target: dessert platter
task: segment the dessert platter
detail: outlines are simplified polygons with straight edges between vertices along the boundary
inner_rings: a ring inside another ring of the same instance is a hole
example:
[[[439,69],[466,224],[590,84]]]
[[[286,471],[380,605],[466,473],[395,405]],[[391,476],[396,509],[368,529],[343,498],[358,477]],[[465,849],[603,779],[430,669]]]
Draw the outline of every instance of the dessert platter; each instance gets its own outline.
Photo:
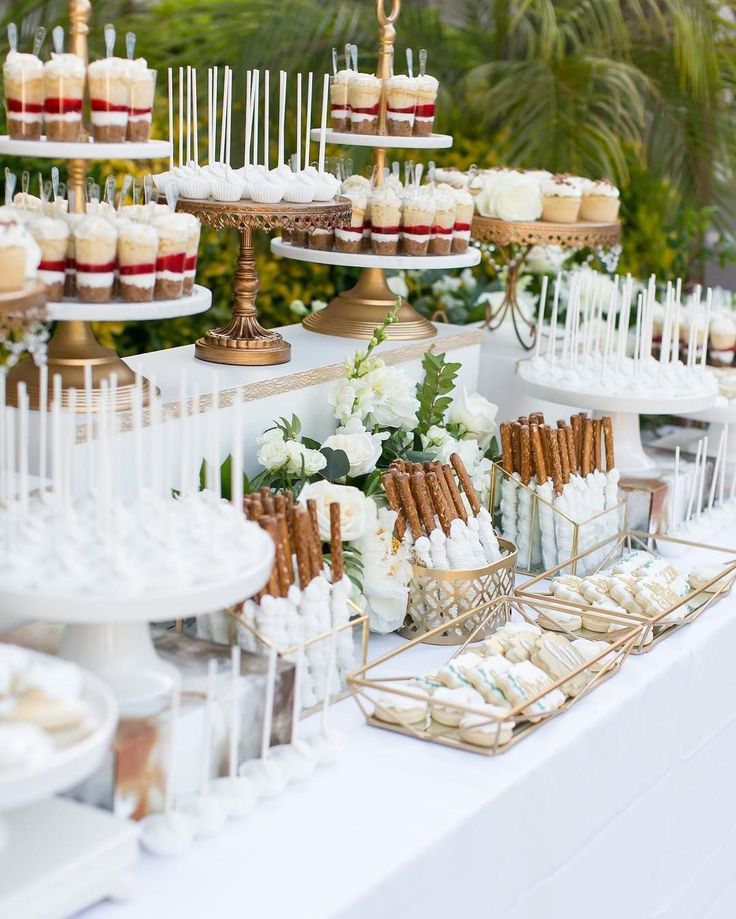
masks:
[[[447,660],[437,648],[436,669],[409,678],[405,675],[412,659],[408,652],[423,638],[417,638],[357,670],[350,680],[355,690],[355,698],[369,725],[480,754],[493,755],[503,753],[590,692],[618,671],[639,638],[641,627],[625,623],[619,615],[598,614],[613,628],[586,638],[563,626],[553,632],[543,617],[550,605],[521,598],[503,597],[458,616],[458,625],[472,617],[481,619],[458,650]],[[481,638],[488,620],[500,617],[502,622],[487,638]],[[440,625],[425,640],[441,632]]]
[[[278,332],[263,329],[257,318],[256,300],[260,282],[256,271],[253,231],[280,227],[290,231],[330,231],[350,218],[350,201],[339,196],[339,181],[325,170],[325,132],[328,86],[323,87],[322,125],[318,167],[310,166],[310,127],[312,107],[312,73],[309,77],[306,95],[306,121],[303,168],[301,147],[302,73],[296,76],[296,152],[287,166],[285,159],[285,116],[287,100],[288,73],[279,73],[278,143],[277,166],[270,168],[269,128],[270,72],[265,70],[263,83],[262,162],[259,144],[259,122],[261,106],[261,71],[249,71],[246,78],[244,166],[236,170],[230,166],[232,125],[232,69],[225,67],[223,79],[219,158],[217,158],[217,103],[219,79],[216,67],[208,75],[208,165],[199,167],[195,112],[193,147],[194,158],[184,165],[154,178],[160,189],[174,189],[181,197],[179,208],[194,215],[204,224],[219,230],[236,229],[240,234],[240,251],[233,281],[234,298],[232,319],[225,327],[212,330],[195,344],[195,357],[217,363],[244,365],[272,365],[290,361],[291,347]],[[187,157],[190,150],[190,127],[187,119]],[[180,152],[183,145],[180,120]]]
[[[652,347],[656,290],[653,277],[638,297],[635,312],[632,312],[633,286],[630,276],[625,280],[622,291],[615,283],[609,304],[586,298],[577,276],[573,274],[565,327],[558,347],[557,311],[559,278],[556,285],[546,353],[541,353],[541,335],[537,340],[534,356],[518,363],[517,374],[523,390],[530,395],[546,400],[611,413],[621,474],[632,476],[648,476],[657,465],[642,450],[638,414],[683,414],[710,408],[717,399],[718,387],[714,376],[706,367],[704,350],[696,362],[694,345],[690,347],[685,363],[679,357],[679,334],[678,301],[669,295],[665,306],[666,316],[659,355],[655,358]],[[690,327],[691,342],[695,341],[697,323],[703,318],[707,330],[708,310],[702,307],[694,311]],[[635,314],[636,322],[632,355],[629,340],[629,321]],[[541,297],[538,322],[540,327],[545,304]]]
[[[490,503],[500,533],[517,545],[519,572],[534,573],[548,569],[584,554],[584,561],[578,562],[578,571],[595,566],[606,549],[595,550],[619,533],[623,525],[624,507],[619,498],[618,486],[620,474],[615,462],[613,428],[610,417],[592,420],[583,412],[572,417],[570,424],[558,419],[556,428],[546,425],[542,412],[500,424],[502,462],[494,467]]]
[[[401,0],[394,0],[388,14],[382,1],[376,3],[379,32],[379,51],[375,74],[360,73],[357,62],[357,48],[347,45],[345,69],[338,71],[334,50],[332,82],[329,86],[331,131],[320,129],[319,138],[329,143],[372,147],[376,151],[373,182],[357,176],[348,177],[340,189],[351,201],[353,218],[335,225],[334,237],[330,233],[305,244],[304,237],[277,238],[272,241],[272,251],[280,256],[306,262],[362,268],[356,287],[338,294],[325,309],[304,318],[303,325],[311,331],[344,337],[368,339],[396,302],[396,295],[388,288],[386,269],[450,270],[479,264],[480,253],[469,246],[469,195],[435,185],[435,181],[421,187],[421,166],[402,185],[396,173],[386,174],[386,149],[423,149],[449,147],[453,138],[433,133],[438,81],[426,72],[426,52],[420,52],[419,76],[414,78],[411,52],[407,52],[407,75],[393,74],[394,45]],[[433,337],[437,330],[403,299],[397,321],[387,331],[389,339],[412,340]],[[323,103],[323,129],[326,116],[326,99]]]

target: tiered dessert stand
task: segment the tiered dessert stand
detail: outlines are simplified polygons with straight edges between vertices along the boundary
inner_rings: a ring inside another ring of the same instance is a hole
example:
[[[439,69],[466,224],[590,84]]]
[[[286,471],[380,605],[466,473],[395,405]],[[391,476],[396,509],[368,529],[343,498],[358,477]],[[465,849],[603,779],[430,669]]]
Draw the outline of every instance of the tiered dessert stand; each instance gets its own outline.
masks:
[[[23,332],[47,318],[46,303],[46,294],[44,285],[37,281],[28,281],[20,291],[0,292],[0,338],[8,336],[15,332]]]
[[[291,355],[291,347],[278,332],[264,329],[258,320],[256,302],[259,285],[253,239],[253,230],[267,231],[278,227],[290,230],[305,230],[341,226],[350,219],[351,207],[349,200],[337,197],[334,201],[299,204],[284,202],[268,205],[246,200],[225,203],[212,200],[180,199],[178,209],[194,214],[203,224],[218,230],[235,229],[240,232],[240,252],[232,283],[234,295],[232,320],[224,327],[211,330],[195,343],[195,356],[199,359],[222,364],[247,365],[271,365],[289,362]]]
[[[396,302],[396,296],[387,285],[385,269],[448,270],[476,266],[480,260],[480,252],[474,248],[465,253],[434,257],[384,256],[361,253],[356,254],[317,250],[293,246],[278,238],[271,243],[273,253],[292,259],[319,264],[363,268],[356,287],[340,293],[324,309],[305,318],[303,325],[311,331],[350,338],[369,339]],[[437,149],[451,147],[452,136],[439,134],[422,137],[388,135],[386,124],[386,97],[381,100],[378,135],[363,135],[330,131],[326,132],[326,143],[375,148],[376,182],[381,184],[387,149]],[[385,81],[390,77],[390,63],[396,35],[395,23],[400,13],[400,0],[393,0],[390,14],[386,14],[383,0],[375,0],[379,27],[379,51],[376,75]],[[437,333],[434,325],[414,310],[403,298],[397,322],[387,329],[388,338],[396,340],[413,340],[432,337]],[[321,132],[315,128],[311,138],[319,140]]]
[[[586,222],[571,224],[561,224],[542,221],[520,222],[484,217],[476,214],[473,219],[471,235],[478,242],[492,246],[498,251],[506,271],[505,295],[503,301],[494,309],[489,304],[486,308],[485,326],[492,330],[497,329],[504,321],[509,313],[517,339],[525,350],[530,350],[535,344],[537,331],[534,319],[526,317],[517,299],[517,285],[525,261],[534,246],[555,246],[578,249],[589,248],[601,251],[620,245],[621,224],[617,222],[609,224]]]
[[[207,311],[211,303],[211,293],[197,285],[191,295],[175,300],[162,300],[145,303],[112,302],[96,304],[67,299],[49,306],[49,318],[58,322],[48,348],[49,379],[56,374],[61,375],[64,406],[69,407],[68,390],[76,389],[76,411],[87,411],[84,378],[86,365],[92,369],[92,410],[99,404],[100,382],[115,374],[117,378],[117,403],[120,410],[130,409],[135,375],[115,352],[99,345],[90,326],[91,321],[108,322],[173,318]],[[20,140],[2,136],[0,140],[0,154],[67,161],[68,187],[74,194],[75,210],[84,212],[87,165],[88,161],[121,160],[154,160],[170,156],[171,144],[167,141],[154,140],[143,143],[99,143],[89,139],[78,142],[63,142]],[[71,51],[87,62],[87,40],[90,5],[86,0],[69,0]],[[12,403],[16,396],[18,381],[26,382],[32,408],[38,408],[40,401],[39,372],[33,361],[27,358],[10,372],[8,382],[8,401]]]

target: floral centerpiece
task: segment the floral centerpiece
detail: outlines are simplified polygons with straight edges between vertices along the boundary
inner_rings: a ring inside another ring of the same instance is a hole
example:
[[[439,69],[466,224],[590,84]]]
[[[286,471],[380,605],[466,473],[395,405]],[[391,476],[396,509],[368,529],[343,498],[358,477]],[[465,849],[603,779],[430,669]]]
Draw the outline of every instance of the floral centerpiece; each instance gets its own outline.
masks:
[[[299,418],[281,418],[259,438],[258,461],[265,469],[248,484],[253,491],[263,485],[295,492],[300,503],[315,499],[321,536],[326,542],[329,536],[329,507],[334,501],[340,504],[342,538],[346,544],[346,568],[355,585],[356,601],[369,612],[372,628],[380,633],[397,629],[403,622],[412,571],[407,549],[392,538],[397,514],[386,506],[380,486],[381,476],[396,458],[420,463],[435,459],[445,463],[454,452],[460,455],[482,500],[488,497],[497,405],[455,383],[461,365],[448,362],[445,355],[428,351],[422,360],[423,376],[416,384],[404,369],[389,364],[375,353],[387,336],[386,329],[397,320],[398,305],[375,331],[366,349],[346,360],[343,373],[330,394],[329,403],[336,421],[335,431],[321,443],[304,435]]]

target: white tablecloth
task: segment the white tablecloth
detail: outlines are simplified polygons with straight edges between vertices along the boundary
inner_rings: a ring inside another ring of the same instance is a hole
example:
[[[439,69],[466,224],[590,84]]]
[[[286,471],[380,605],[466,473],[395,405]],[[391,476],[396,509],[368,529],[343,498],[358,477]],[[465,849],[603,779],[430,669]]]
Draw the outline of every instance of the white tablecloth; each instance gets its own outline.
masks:
[[[445,919],[449,916],[473,915],[491,919],[649,919],[733,919],[736,913],[736,597],[729,597],[645,656],[629,658],[622,671],[575,707],[500,757],[486,758],[367,727],[353,699],[334,707],[330,722],[344,732],[339,761],[259,806],[251,817],[230,823],[216,838],[196,842],[183,857],[170,861],[141,857],[138,894],[127,904],[104,904],[85,912],[85,919],[199,919],[250,916],[259,919]],[[431,666],[441,648],[416,648],[416,671]],[[373,658],[399,640],[392,636],[372,643]]]

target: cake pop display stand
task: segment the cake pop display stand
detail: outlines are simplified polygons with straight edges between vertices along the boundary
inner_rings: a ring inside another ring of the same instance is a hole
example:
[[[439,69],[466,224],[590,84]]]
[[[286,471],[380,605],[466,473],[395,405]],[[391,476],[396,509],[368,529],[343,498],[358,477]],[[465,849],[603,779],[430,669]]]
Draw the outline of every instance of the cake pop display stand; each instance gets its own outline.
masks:
[[[485,326],[492,330],[498,329],[509,313],[517,339],[525,350],[532,349],[536,341],[537,331],[535,322],[524,314],[517,297],[518,282],[525,261],[534,246],[557,246],[576,249],[591,248],[601,251],[619,245],[621,237],[621,223],[603,224],[588,222],[563,224],[540,221],[526,222],[507,221],[484,217],[476,214],[473,219],[471,234],[472,238],[483,244],[491,245],[498,250],[507,273],[504,300],[495,309],[488,305],[486,311]]]
[[[636,477],[650,477],[659,467],[644,451],[641,440],[639,415],[643,414],[664,415],[679,415],[706,409],[713,404],[716,397],[713,393],[688,396],[658,396],[654,391],[648,396],[631,395],[627,396],[603,393],[591,393],[539,383],[525,379],[522,373],[517,374],[522,389],[529,395],[554,403],[568,405],[572,403],[579,407],[611,415],[614,430],[617,467],[623,476]]]
[[[41,593],[16,593],[0,590],[0,607],[10,614],[32,619],[43,619],[67,624],[59,654],[105,679],[112,688],[124,716],[149,715],[153,707],[168,698],[178,674],[175,668],[158,657],[151,639],[149,623],[182,619],[226,608],[257,593],[267,581],[273,562],[273,547],[266,538],[250,558],[243,560],[243,569],[228,582],[202,584],[182,591],[122,598],[112,592],[108,595]]]
[[[723,426],[731,427],[736,424],[736,400],[729,400],[727,405],[715,405],[707,409],[690,413],[684,413],[688,418],[709,423],[708,432],[709,455],[715,455],[718,447]],[[726,453],[726,459],[728,463],[736,463],[736,436],[730,432]]]
[[[203,224],[218,230],[235,229],[240,233],[240,252],[232,283],[234,298],[232,320],[224,327],[211,330],[195,343],[195,355],[198,359],[216,363],[253,366],[273,365],[288,362],[291,356],[291,346],[277,332],[264,329],[258,321],[256,299],[260,284],[256,267],[253,234],[254,229],[266,231],[276,228],[303,230],[340,226],[350,220],[351,205],[348,199],[339,198],[328,202],[314,202],[305,205],[286,202],[266,205],[247,200],[236,202],[221,202],[210,200],[180,199],[178,209],[194,214]]]
[[[0,135],[0,153],[10,156],[64,160],[81,160],[92,161],[115,160],[151,160],[167,158],[171,150],[170,142],[161,140],[151,140],[144,142],[103,143],[95,141],[91,138],[77,142],[50,141],[44,136],[38,140],[14,139],[6,135]]]
[[[62,379],[62,403],[65,409],[70,407],[69,390],[74,389],[76,393],[75,407],[77,412],[86,412],[85,366],[92,365],[92,409],[98,406],[101,392],[99,382],[114,373],[117,378],[117,410],[131,409],[135,374],[112,350],[103,347],[97,342],[89,322],[114,322],[163,319],[192,315],[204,312],[211,306],[211,291],[196,284],[191,294],[172,300],[155,300],[148,302],[113,301],[106,303],[89,303],[71,299],[48,303],[46,311],[49,319],[58,323],[56,332],[48,346],[47,364],[51,380],[58,373]],[[11,370],[8,379],[8,404],[16,404],[18,382],[25,382],[29,395],[31,408],[38,410],[41,399],[39,369],[32,359],[27,358]]]
[[[363,268],[358,284],[350,290],[339,294],[331,303],[336,305],[329,325],[325,326],[318,318],[321,312],[304,319],[304,327],[327,334],[345,337],[370,338],[376,326],[395,305],[397,297],[386,284],[385,269],[422,270],[448,270],[476,266],[480,260],[480,251],[474,247],[464,253],[441,256],[384,256],[367,253],[344,253],[332,250],[326,251],[293,246],[276,237],[271,244],[272,253],[283,257],[310,263]],[[398,321],[405,339],[425,338],[435,335],[435,329],[403,299]],[[388,330],[390,339],[400,337],[391,334],[392,326]],[[373,311],[366,320],[366,307]]]
[[[313,332],[357,339],[370,339],[375,329],[395,306],[397,297],[388,286],[385,274],[387,268],[431,269],[433,260],[438,270],[473,266],[480,259],[453,263],[452,259],[466,256],[403,258],[403,264],[398,264],[402,257],[388,257],[297,249],[281,244],[277,250],[283,256],[315,263],[363,267],[358,283],[352,288],[337,295],[325,309],[307,316],[303,321],[303,326]],[[378,134],[368,135],[329,131],[325,132],[325,142],[349,146],[374,148],[376,184],[382,184],[387,149],[422,150],[449,148],[453,142],[452,135],[432,134],[428,136],[390,136],[387,130],[385,93],[381,95]],[[384,0],[376,0],[376,14],[379,26],[379,47],[376,75],[385,81],[390,77],[401,0],[392,0],[390,13],[386,14]],[[394,340],[415,340],[433,337],[437,330],[429,320],[419,314],[406,300],[402,299],[397,321],[386,329],[387,338]],[[321,129],[312,129],[311,137],[319,141],[322,135]],[[295,253],[300,251],[310,253],[308,258]]]
[[[20,291],[0,292],[0,337],[17,332],[22,332],[43,321],[47,318],[46,303],[46,294],[44,285],[37,281],[28,281]]]
[[[130,888],[130,874],[138,855],[137,828],[131,823],[89,806],[50,796],[75,786],[98,768],[106,755],[117,721],[117,706],[111,691],[97,677],[83,673],[83,697],[97,718],[97,726],[91,734],[77,743],[58,751],[48,762],[37,768],[19,770],[0,776],[0,877],[0,916],[62,919],[106,897],[125,895]]]

